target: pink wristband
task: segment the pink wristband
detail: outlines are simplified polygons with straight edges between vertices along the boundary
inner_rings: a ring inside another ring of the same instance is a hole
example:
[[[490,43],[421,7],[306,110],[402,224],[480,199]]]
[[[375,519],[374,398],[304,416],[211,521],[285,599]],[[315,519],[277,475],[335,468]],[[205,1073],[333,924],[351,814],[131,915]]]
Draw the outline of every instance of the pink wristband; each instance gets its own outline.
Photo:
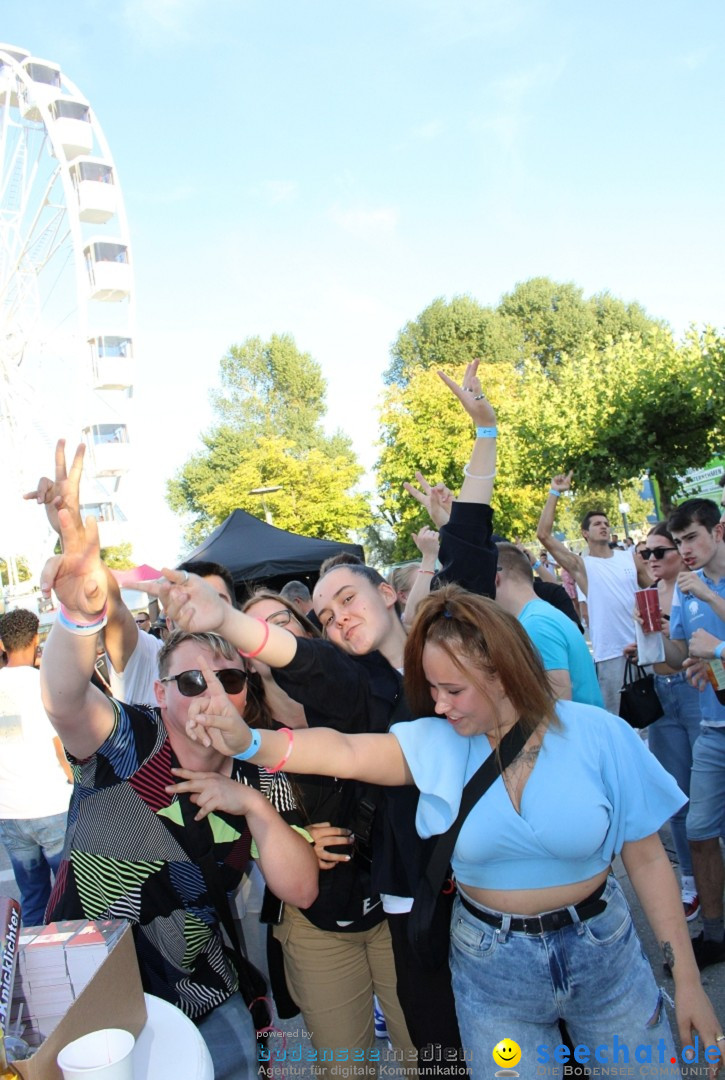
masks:
[[[94,627],[103,621],[107,616],[108,604],[104,604],[102,611],[95,617],[90,620],[80,621],[70,614],[65,605],[60,603],[60,610],[65,619],[74,626],[79,628]]]
[[[294,735],[293,731],[286,727],[284,728],[278,729],[288,737],[288,744],[285,753],[279,762],[275,765],[271,767],[266,767],[268,773],[276,773],[282,770],[289,758],[293,748]]]
[[[269,624],[266,620],[259,618],[254,619],[265,628],[265,635],[261,643],[254,651],[248,652],[238,649],[240,655],[245,658],[254,658],[259,655],[266,645],[269,637],[270,629]]]

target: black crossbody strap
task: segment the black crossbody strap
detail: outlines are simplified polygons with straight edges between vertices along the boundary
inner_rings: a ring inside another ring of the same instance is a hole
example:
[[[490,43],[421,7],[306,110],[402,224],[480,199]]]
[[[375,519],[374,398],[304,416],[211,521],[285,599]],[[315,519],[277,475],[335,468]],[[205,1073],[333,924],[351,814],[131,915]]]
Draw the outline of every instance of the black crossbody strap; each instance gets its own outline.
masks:
[[[466,818],[474,806],[497,778],[513,761],[523,748],[528,737],[518,723],[503,737],[499,746],[499,754],[492,752],[466,784],[463,790],[458,815],[450,828],[437,839],[426,868],[426,876],[434,893],[439,892],[448,874],[451,858],[459,833]]]
[[[178,796],[185,828],[188,852],[194,858],[202,872],[206,884],[209,897],[218,915],[233,951],[239,980],[240,991],[248,1006],[258,996],[248,974],[248,960],[242,951],[229,902],[213,852],[213,835],[207,818],[197,822],[195,815],[199,810],[191,802],[187,793]]]

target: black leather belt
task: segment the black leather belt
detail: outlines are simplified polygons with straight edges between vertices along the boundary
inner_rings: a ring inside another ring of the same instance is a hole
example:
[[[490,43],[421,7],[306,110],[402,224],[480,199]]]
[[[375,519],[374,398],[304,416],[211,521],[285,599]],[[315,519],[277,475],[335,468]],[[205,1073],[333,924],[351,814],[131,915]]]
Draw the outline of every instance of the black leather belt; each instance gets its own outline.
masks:
[[[513,932],[523,932],[530,935],[537,935],[562,928],[572,924],[574,920],[569,908],[561,908],[541,915],[525,916],[511,916],[509,930]],[[607,903],[602,898],[606,885],[606,880],[589,896],[573,907],[581,921],[594,917],[606,909]],[[459,898],[464,907],[475,917],[486,924],[499,928],[503,926],[503,916],[491,914],[476,907],[459,891]]]

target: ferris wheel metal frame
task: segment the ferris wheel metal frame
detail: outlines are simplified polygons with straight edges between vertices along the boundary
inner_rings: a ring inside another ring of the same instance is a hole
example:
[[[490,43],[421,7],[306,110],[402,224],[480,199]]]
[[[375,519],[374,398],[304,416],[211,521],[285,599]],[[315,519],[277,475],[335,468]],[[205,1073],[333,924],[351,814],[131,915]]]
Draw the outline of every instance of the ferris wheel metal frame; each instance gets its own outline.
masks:
[[[106,520],[124,516],[117,503],[119,484],[129,466],[128,415],[133,389],[133,351],[135,339],[135,295],[129,234],[123,194],[108,141],[90,103],[56,63],[34,57],[26,49],[0,44],[0,444],[5,462],[12,462],[13,483],[6,483],[6,498],[16,498],[48,468],[57,436],[80,437],[88,445],[82,499]],[[19,554],[26,539],[6,526],[0,534],[0,556]],[[118,534],[106,528],[107,542],[117,542]]]

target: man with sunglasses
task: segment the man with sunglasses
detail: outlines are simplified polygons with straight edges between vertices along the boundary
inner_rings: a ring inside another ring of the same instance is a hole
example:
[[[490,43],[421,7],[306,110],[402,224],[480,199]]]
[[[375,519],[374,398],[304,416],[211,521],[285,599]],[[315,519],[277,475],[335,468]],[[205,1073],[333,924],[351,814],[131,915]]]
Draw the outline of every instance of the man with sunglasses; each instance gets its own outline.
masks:
[[[175,1004],[196,1022],[214,1060],[215,1080],[249,1080],[257,1075],[256,1043],[251,1016],[239,991],[235,969],[225,954],[219,925],[226,905],[216,900],[237,888],[255,843],[260,867],[270,887],[279,898],[304,908],[317,896],[317,864],[311,844],[287,825],[251,779],[250,766],[188,739],[185,726],[192,700],[211,693],[199,665],[208,664],[241,714],[246,700],[246,670],[237,650],[218,635],[174,632],[160,651],[154,707],[121,703],[98,692],[89,682],[99,633],[107,619],[108,581],[99,553],[97,527],[90,518],[81,539],[66,510],[58,515],[64,552],[48,561],[40,581],[44,596],[53,588],[62,605],[45,647],[41,676],[44,706],[70,757],[75,782],[63,859],[47,911],[48,920],[85,917],[124,918],[131,920],[144,989]],[[173,768],[191,769],[202,776],[190,805],[169,791],[177,780]]]
[[[620,695],[626,662],[625,649],[635,640],[633,613],[635,605],[634,592],[651,584],[645,570],[636,564],[631,550],[625,551],[610,547],[611,531],[606,514],[600,510],[589,511],[581,522],[581,532],[588,545],[588,555],[580,556],[571,551],[553,535],[555,512],[559,497],[571,489],[573,472],[553,476],[546,504],[543,509],[537,530],[538,538],[560,566],[569,572],[587,603],[592,650],[605,709],[618,715]]]

